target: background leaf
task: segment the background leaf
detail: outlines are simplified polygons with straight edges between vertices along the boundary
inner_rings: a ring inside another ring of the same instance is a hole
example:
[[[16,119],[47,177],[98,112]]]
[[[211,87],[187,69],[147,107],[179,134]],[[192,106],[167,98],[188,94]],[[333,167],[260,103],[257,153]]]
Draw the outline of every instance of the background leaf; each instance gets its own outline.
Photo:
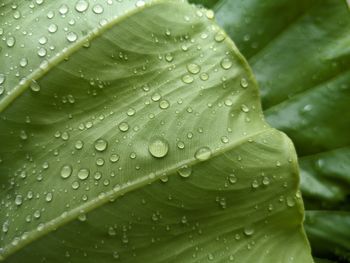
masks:
[[[27,34],[13,30],[15,26],[7,20],[3,25],[11,29],[5,33],[7,38],[16,31],[16,44],[5,49],[8,54],[3,60],[5,92],[0,103],[1,107],[0,132],[2,146],[0,150],[1,198],[1,251],[7,262],[40,261],[61,262],[113,262],[119,258],[124,262],[189,262],[238,260],[242,262],[313,262],[302,225],[303,206],[298,188],[298,175],[295,152],[291,142],[285,135],[269,127],[263,119],[256,83],[245,60],[231,41],[213,22],[213,13],[176,1],[153,1],[149,5],[141,1],[106,2],[81,6],[83,2],[60,3],[37,1],[33,3],[24,2],[14,8],[8,1],[3,7],[6,17],[18,17],[17,10],[22,16],[20,22],[29,26]],[[28,56],[28,69],[12,72],[23,56]],[[42,28],[48,28],[47,39],[42,41]],[[44,55],[42,47],[53,52]],[[118,9],[116,16],[108,16]],[[31,25],[32,20],[40,26]]]

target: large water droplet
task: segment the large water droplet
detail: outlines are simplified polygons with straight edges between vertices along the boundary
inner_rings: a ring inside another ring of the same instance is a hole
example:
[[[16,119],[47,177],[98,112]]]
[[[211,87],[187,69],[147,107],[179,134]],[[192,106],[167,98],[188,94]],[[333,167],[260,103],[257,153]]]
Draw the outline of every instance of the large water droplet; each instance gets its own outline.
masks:
[[[210,158],[211,156],[211,149],[208,147],[202,147],[198,149],[195,153],[195,158],[200,161],[204,161]]]
[[[85,180],[89,177],[90,171],[88,169],[84,168],[83,168],[79,170],[77,175],[80,180]]]
[[[169,148],[168,142],[164,139],[164,138],[156,136],[158,137],[153,137],[150,141],[148,148],[151,155],[157,158],[161,158],[167,155]]]
[[[108,145],[107,141],[106,141],[103,139],[99,139],[95,141],[95,149],[100,152],[102,152],[106,150]]]
[[[70,177],[71,173],[72,175],[72,170],[73,170],[71,166],[69,165],[64,165],[61,169],[61,170],[60,174],[62,178],[66,179],[66,178]]]
[[[77,39],[78,38],[76,33],[72,32],[69,32],[67,35],[67,40],[70,42],[75,42]]]
[[[192,73],[193,74],[197,74],[199,73],[201,68],[200,67],[200,66],[194,63],[191,63],[187,65],[187,68],[188,72]]]
[[[232,62],[229,58],[225,58],[221,60],[220,64],[223,69],[227,70],[231,68],[232,66]]]
[[[82,12],[86,11],[89,5],[90,4],[86,1],[84,0],[80,0],[76,2],[75,8],[78,12]]]
[[[119,130],[123,132],[124,132],[128,131],[129,127],[129,126],[127,122],[121,122],[118,126]]]
[[[12,37],[9,37],[6,42],[6,43],[8,47],[13,47],[15,45],[16,41],[16,39],[15,38],[11,36]]]
[[[32,80],[30,86],[31,90],[34,92],[39,92],[40,90],[40,85],[34,80]]]
[[[192,171],[191,167],[185,166],[181,167],[178,171],[178,173],[181,177],[186,178],[187,178],[191,175]]]
[[[94,5],[92,9],[95,14],[99,14],[103,13],[104,10],[102,6],[98,4],[97,4],[95,5]]]

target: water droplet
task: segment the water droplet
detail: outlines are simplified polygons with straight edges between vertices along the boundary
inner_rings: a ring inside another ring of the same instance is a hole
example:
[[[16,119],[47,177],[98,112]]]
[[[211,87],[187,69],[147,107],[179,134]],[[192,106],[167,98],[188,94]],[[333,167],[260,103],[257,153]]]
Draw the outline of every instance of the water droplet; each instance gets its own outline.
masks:
[[[168,62],[172,62],[173,60],[173,56],[169,53],[165,55],[165,60]]]
[[[191,175],[192,171],[191,167],[185,166],[181,167],[178,171],[178,173],[181,177],[186,178],[187,178]]]
[[[243,104],[242,103],[241,108],[242,112],[247,113],[249,112],[249,109],[247,105]]]
[[[98,4],[97,4],[93,6],[93,9],[92,9],[95,14],[99,14],[103,13],[104,10],[102,6]]]
[[[194,63],[191,63],[187,65],[187,69],[189,73],[196,74],[198,74],[199,73],[201,69],[200,66]]]
[[[80,180],[85,180],[89,177],[90,171],[88,169],[84,168],[79,170],[77,175]]]
[[[39,44],[43,45],[47,43],[47,38],[45,36],[41,36],[43,37],[40,37],[38,41],[39,43]]]
[[[155,100],[155,102],[160,100],[161,99],[161,95],[160,94],[156,92],[156,93],[153,94],[151,98],[154,102]]]
[[[124,132],[128,131],[129,127],[129,126],[127,122],[121,122],[118,126],[119,130],[123,132]]]
[[[159,102],[159,107],[162,109],[167,109],[170,105],[170,104],[167,100],[163,100]]]
[[[50,24],[48,28],[48,31],[51,33],[55,33],[56,32],[58,28],[56,24]]]
[[[110,157],[110,161],[113,163],[117,162],[119,159],[120,158],[119,155],[115,154],[112,154]]]
[[[254,234],[254,230],[253,226],[249,225],[250,226],[246,226],[244,229],[244,234],[247,236],[252,236]]]
[[[131,116],[135,115],[136,112],[135,109],[131,108],[129,108],[127,112],[128,117],[129,116]]]
[[[200,74],[200,79],[203,81],[205,81],[209,79],[209,75],[207,73],[204,73]]]
[[[222,143],[226,143],[225,144],[229,142],[229,140],[227,136],[222,136],[221,139]]]
[[[84,0],[80,0],[76,2],[75,8],[78,12],[82,12],[86,11],[89,5],[90,4],[86,1]]]
[[[265,176],[262,181],[263,185],[265,185],[266,186],[270,184],[270,179],[269,178]]]
[[[229,58],[225,58],[221,60],[220,64],[223,69],[227,70],[231,68],[232,66],[232,62]]]
[[[237,176],[236,178],[235,174],[230,174],[228,177],[228,179],[231,184],[235,184],[237,181]]]
[[[99,166],[103,166],[105,162],[103,158],[98,158],[96,161],[96,165]]]
[[[195,153],[195,158],[200,161],[204,161],[210,158],[211,156],[211,149],[208,147],[202,147],[198,149]]]
[[[211,10],[206,10],[206,12],[205,13],[207,18],[209,19],[213,19],[215,15],[213,11]]]
[[[22,58],[19,63],[22,68],[23,66],[23,68],[27,66],[28,62],[27,58]]]
[[[182,150],[183,148],[184,150],[185,146],[184,142],[180,141],[177,143],[177,147]]]
[[[51,202],[53,198],[53,194],[50,192],[48,193],[47,193],[45,198],[46,202]]]
[[[135,7],[141,7],[145,6],[145,2],[142,0],[138,0],[140,1],[137,1],[135,5],[137,6]]]
[[[74,181],[74,183],[73,181],[71,185],[74,190],[78,189],[80,185],[78,181]]]
[[[47,50],[43,47],[42,47],[38,49],[37,53],[39,57],[42,57],[46,56],[47,52]]]
[[[82,149],[84,145],[83,141],[79,140],[77,142],[76,140],[75,147],[78,151],[79,150]]]
[[[11,36],[12,37],[9,37],[6,42],[6,43],[8,47],[13,47],[15,45],[16,41],[16,39],[15,38]]]
[[[67,13],[69,10],[67,5],[64,4],[60,6],[59,11],[60,14],[63,15],[67,14]]]
[[[241,87],[243,88],[247,88],[249,84],[246,78],[242,78],[240,82]]]
[[[6,79],[6,76],[4,74],[0,74],[0,85],[4,83]]]
[[[15,203],[18,207],[19,206],[22,204],[23,200],[23,199],[22,195],[17,195],[15,198]]]
[[[253,181],[251,185],[253,189],[254,188],[255,189],[259,187],[259,184],[257,180],[253,180]]]
[[[216,42],[223,42],[221,41],[225,40],[226,37],[224,33],[220,31],[215,35],[215,37],[214,38]]]
[[[40,90],[40,85],[34,80],[32,80],[30,86],[31,90],[34,92],[39,92]]]
[[[71,166],[69,165],[64,165],[61,169],[61,170],[60,174],[62,178],[66,179],[66,178],[70,177],[71,173],[72,175],[72,170],[73,170]]]
[[[182,80],[185,84],[189,84],[193,82],[194,80],[194,78],[190,75],[187,74],[182,76]]]
[[[67,35],[67,40],[70,42],[75,42],[77,39],[78,38],[76,33],[72,32],[69,32]]]
[[[167,155],[169,148],[168,142],[164,139],[164,138],[156,136],[158,137],[153,137],[150,141],[148,148],[151,155],[157,158],[161,158]]]
[[[107,141],[106,141],[103,139],[99,139],[95,141],[95,145],[94,145],[96,150],[100,152],[102,152],[106,150],[108,145]]]

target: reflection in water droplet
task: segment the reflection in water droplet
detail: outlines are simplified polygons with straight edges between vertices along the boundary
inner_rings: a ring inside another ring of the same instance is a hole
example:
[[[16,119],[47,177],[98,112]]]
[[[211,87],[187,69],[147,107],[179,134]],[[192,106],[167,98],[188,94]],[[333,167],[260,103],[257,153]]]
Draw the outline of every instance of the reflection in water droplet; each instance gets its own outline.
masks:
[[[164,138],[156,136],[158,137],[153,137],[150,141],[148,148],[151,155],[157,158],[161,158],[167,155],[169,148],[168,142],[164,139]]]
[[[195,153],[195,158],[200,161],[203,161],[209,159],[211,156],[211,149],[208,147],[202,147],[198,149]]]
[[[39,92],[40,90],[40,85],[34,80],[32,80],[30,86],[31,90],[34,92]]]
[[[73,181],[71,185],[74,190],[78,189],[80,185],[78,181],[74,181],[74,183]]]
[[[186,84],[189,84],[193,82],[194,80],[194,78],[190,75],[187,74],[182,77],[182,81]]]
[[[102,6],[98,4],[97,4],[93,6],[93,9],[92,9],[95,14],[99,14],[103,13],[104,10]]]
[[[194,63],[190,63],[192,64],[188,64],[187,67],[188,72],[192,73],[193,74],[198,74],[200,71],[200,66]]]
[[[75,42],[76,41],[78,37],[76,33],[72,32],[69,32],[67,35],[67,40],[70,42]]]
[[[128,123],[124,122],[121,122],[118,126],[119,130],[123,132],[124,132],[128,131],[129,127]]]
[[[220,31],[220,32],[217,33],[214,38],[216,42],[222,42],[226,37],[224,33]]]
[[[170,105],[170,104],[167,100],[163,100],[159,102],[159,107],[162,109],[167,109]]]
[[[243,88],[247,88],[249,84],[246,78],[242,78],[240,82],[241,87]]]

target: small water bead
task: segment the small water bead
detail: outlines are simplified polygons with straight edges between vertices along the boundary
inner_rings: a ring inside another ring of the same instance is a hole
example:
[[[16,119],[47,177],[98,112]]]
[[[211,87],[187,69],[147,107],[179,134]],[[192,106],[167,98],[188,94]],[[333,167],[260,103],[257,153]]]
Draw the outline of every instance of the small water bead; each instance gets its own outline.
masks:
[[[80,0],[76,2],[75,7],[76,11],[81,12],[83,12],[87,10],[89,6],[89,3],[85,0]]]
[[[17,195],[15,198],[15,203],[18,207],[19,206],[22,204],[23,200],[23,199],[22,195]]]
[[[39,92],[40,90],[40,85],[34,80],[32,80],[30,85],[30,89],[34,92]]]
[[[74,181],[74,183],[73,181],[71,185],[74,190],[78,189],[80,186],[79,182],[78,181]]]
[[[96,161],[96,165],[99,166],[103,166],[105,162],[103,158],[98,158]]]
[[[131,160],[132,159],[136,159],[137,156],[135,152],[132,152],[130,155]]]
[[[82,222],[84,222],[88,219],[87,218],[86,214],[81,214],[78,216],[78,220]]]
[[[120,157],[119,156],[118,154],[112,154],[110,157],[110,162],[114,163],[118,161]]]
[[[156,136],[156,137],[151,138],[150,142],[148,146],[148,149],[152,156],[157,158],[161,158],[166,156],[168,152],[169,148],[168,142],[163,138],[161,137]]]
[[[140,0],[138,1],[137,1],[135,5],[137,6],[135,7],[141,7],[145,6],[145,1],[141,0]]]
[[[77,142],[76,140],[75,147],[78,151],[79,150],[82,149],[84,145],[83,141],[79,140]]]
[[[51,33],[55,33],[58,29],[57,25],[55,24],[50,24],[48,28],[48,31]]]
[[[208,147],[202,147],[200,148],[196,151],[194,156],[195,156],[196,159],[200,161],[204,161],[210,158],[211,156],[211,149]]]
[[[235,184],[237,182],[237,178],[235,174],[230,174],[228,177],[228,179],[231,184]]]
[[[192,174],[192,170],[191,167],[189,167],[185,165],[186,166],[181,167],[178,171],[178,173],[181,177],[186,178],[187,178]]]
[[[207,18],[209,19],[213,19],[215,15],[213,11],[211,10],[206,10],[206,12],[205,13]]]
[[[156,93],[153,94],[151,98],[154,102],[159,101],[161,99],[161,95],[160,94],[156,92]]]
[[[228,137],[226,136],[222,136],[221,138],[221,142],[227,144],[229,141]]]
[[[28,62],[27,58],[22,58],[19,63],[19,65],[23,68],[27,66]]]
[[[135,109],[131,108],[129,108],[127,112],[128,117],[129,116],[131,116],[135,115],[136,112]]]
[[[241,87],[243,88],[247,88],[249,85],[249,84],[246,78],[242,78],[240,82]]]
[[[6,76],[4,74],[0,74],[0,85],[4,83],[6,79]]]
[[[53,194],[50,192],[46,194],[45,201],[47,202],[51,202],[53,198]]]
[[[98,171],[97,170],[94,174],[94,179],[96,180],[100,180],[102,177],[102,173]]]
[[[254,233],[255,232],[253,226],[249,225],[250,226],[246,226],[244,229],[244,231],[243,231],[246,236],[252,236]]]
[[[255,189],[259,187],[259,184],[257,180],[253,180],[253,181],[251,185],[253,189],[254,188]]]
[[[43,36],[41,37],[40,37],[38,41],[39,43],[39,44],[43,45],[46,44],[48,39],[44,36]]]
[[[90,172],[91,171],[85,168],[83,168],[79,170],[77,175],[80,180],[86,180],[89,176]]]
[[[118,126],[119,130],[123,132],[125,132],[129,130],[129,127],[128,123],[124,122],[121,122]]]
[[[47,52],[47,50],[43,47],[42,47],[38,49],[37,53],[39,57],[42,57],[46,56]]]
[[[165,100],[163,100],[159,102],[159,106],[161,109],[165,109],[169,108],[170,104],[169,101]]]
[[[73,171],[72,166],[68,165],[64,165],[61,169],[60,174],[63,179],[65,179],[71,176],[72,172]]]
[[[16,41],[16,39],[15,38],[11,36],[12,37],[9,37],[6,42],[6,43],[8,47],[13,47],[15,45]]]
[[[221,67],[226,70],[230,69],[232,66],[233,65],[231,60],[228,58],[223,58],[220,63]]]
[[[249,112],[249,109],[247,105],[243,104],[242,103],[241,108],[242,112],[247,113]]]
[[[173,57],[170,53],[165,55],[165,60],[168,62],[172,62],[173,61]]]
[[[207,81],[209,79],[209,75],[207,73],[204,73],[200,74],[200,79],[203,81]]]
[[[187,65],[187,69],[189,73],[196,74],[198,74],[199,73],[201,69],[200,66],[194,63],[191,63]]]
[[[225,40],[226,37],[224,33],[220,31],[215,35],[215,37],[214,38],[216,42],[223,42],[221,41]]]
[[[92,9],[95,14],[99,14],[103,13],[104,10],[102,6],[98,4],[97,4],[95,5],[94,5]]]
[[[63,15],[67,14],[69,10],[67,5],[64,4],[60,6],[59,11],[60,14]]]
[[[182,80],[185,84],[189,84],[193,82],[194,80],[194,78],[190,75],[187,74],[182,76]]]
[[[266,186],[270,184],[270,179],[269,178],[265,176],[262,181],[263,185],[265,185]]]
[[[69,32],[67,35],[67,40],[72,43],[73,42],[75,42],[76,41],[78,37],[77,34],[73,32]]]
[[[287,197],[286,199],[286,203],[288,207],[294,207],[296,203],[295,199],[292,197]]]
[[[184,142],[180,141],[177,143],[177,147],[182,150],[183,148],[184,150],[185,146]]]
[[[96,150],[100,152],[102,152],[106,150],[108,146],[108,144],[106,140],[102,139],[99,139],[95,141],[95,145],[94,145]]]

